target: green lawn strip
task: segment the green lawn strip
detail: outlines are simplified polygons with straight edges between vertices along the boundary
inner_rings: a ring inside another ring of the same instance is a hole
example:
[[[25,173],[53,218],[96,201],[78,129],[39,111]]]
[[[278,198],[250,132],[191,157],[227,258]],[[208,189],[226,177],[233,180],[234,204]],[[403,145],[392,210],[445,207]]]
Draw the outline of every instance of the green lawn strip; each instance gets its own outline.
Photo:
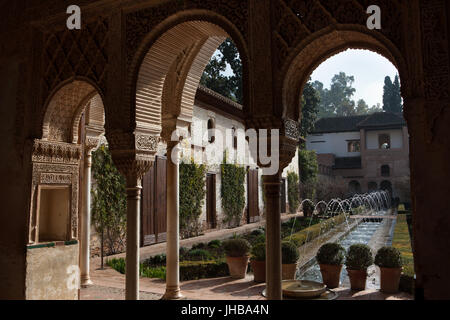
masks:
[[[401,280],[400,285],[400,290],[412,293],[413,292],[414,274],[414,263],[412,250],[406,215],[397,215],[397,221],[394,229],[394,233],[392,242],[392,246],[396,248],[400,251],[402,257],[403,263],[403,271]]]
[[[299,247],[312,240],[316,238],[330,230],[336,226],[346,221],[345,214],[343,214],[333,217],[311,226],[284,238],[283,240],[288,241],[292,241]]]

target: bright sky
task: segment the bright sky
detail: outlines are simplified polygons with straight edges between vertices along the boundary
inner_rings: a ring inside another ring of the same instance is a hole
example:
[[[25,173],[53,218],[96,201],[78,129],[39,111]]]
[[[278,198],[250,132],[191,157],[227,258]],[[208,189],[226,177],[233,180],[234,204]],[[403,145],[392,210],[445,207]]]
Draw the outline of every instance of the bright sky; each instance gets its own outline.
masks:
[[[382,106],[382,101],[384,81],[386,76],[390,76],[393,82],[395,76],[398,72],[394,65],[388,60],[379,54],[366,50],[350,49],[330,58],[321,64],[311,75],[312,81],[318,80],[323,83],[325,88],[330,88],[331,78],[340,72],[345,72],[347,76],[353,75],[355,79],[353,86],[356,90],[353,100],[356,102],[360,99],[364,99],[370,108],[378,103]]]

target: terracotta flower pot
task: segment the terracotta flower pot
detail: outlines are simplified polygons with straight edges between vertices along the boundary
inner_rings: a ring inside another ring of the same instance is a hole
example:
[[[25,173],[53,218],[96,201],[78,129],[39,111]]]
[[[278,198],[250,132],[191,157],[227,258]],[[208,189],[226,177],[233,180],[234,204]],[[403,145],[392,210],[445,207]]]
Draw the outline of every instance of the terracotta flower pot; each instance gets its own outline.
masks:
[[[297,264],[282,264],[282,280],[290,280],[295,278],[296,268],[297,270]]]
[[[228,257],[227,255],[226,259],[231,277],[237,279],[241,279],[245,278],[247,271],[249,259],[249,256],[239,257]]]
[[[357,291],[361,291],[365,290],[366,284],[367,273],[367,269],[361,270],[353,270],[347,269],[348,274],[350,279],[351,289]]]
[[[264,283],[266,280],[266,261],[261,261],[251,260],[250,262],[252,270],[253,270],[254,277],[254,281],[258,283]]]
[[[339,287],[340,281],[340,276],[342,268],[342,265],[338,265],[320,264],[320,268],[322,276],[323,282],[327,287],[331,289]]]
[[[398,292],[399,288],[399,284],[402,270],[402,267],[398,268],[384,268],[380,267],[381,274],[380,275],[380,290],[385,293],[394,293]]]

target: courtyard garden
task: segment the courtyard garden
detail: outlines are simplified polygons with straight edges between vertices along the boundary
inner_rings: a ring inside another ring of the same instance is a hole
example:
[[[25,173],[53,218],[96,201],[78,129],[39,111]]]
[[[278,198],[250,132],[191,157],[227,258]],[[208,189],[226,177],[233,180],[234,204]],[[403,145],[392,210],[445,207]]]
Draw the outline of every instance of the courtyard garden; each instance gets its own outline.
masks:
[[[191,248],[181,247],[179,252],[180,256],[180,280],[182,281],[229,276],[229,270],[226,259],[227,254],[226,245],[227,241],[231,239],[239,239],[248,243],[249,247],[249,253],[252,259],[258,256],[262,256],[261,252],[265,252],[265,232],[264,228],[259,228],[239,236],[235,235],[225,240],[213,240],[207,243],[199,243],[192,246]],[[282,223],[281,230],[283,242],[290,242],[297,248],[325,233],[338,224],[345,222],[344,214],[326,220],[315,217],[302,217],[294,218]],[[165,279],[166,275],[166,258],[165,254],[160,254],[152,257],[142,262],[140,266],[140,272],[142,277]],[[106,264],[124,275],[125,272],[125,260],[121,258],[108,259]],[[253,271],[250,266],[248,272]]]

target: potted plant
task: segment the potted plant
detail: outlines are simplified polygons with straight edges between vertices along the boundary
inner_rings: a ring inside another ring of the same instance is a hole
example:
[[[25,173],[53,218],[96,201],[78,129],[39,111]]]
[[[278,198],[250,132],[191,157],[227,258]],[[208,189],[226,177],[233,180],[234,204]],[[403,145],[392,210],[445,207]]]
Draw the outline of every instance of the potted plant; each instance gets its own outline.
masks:
[[[365,290],[367,274],[367,268],[373,264],[373,258],[372,253],[370,247],[364,244],[352,244],[348,250],[346,256],[346,267],[350,280],[352,290],[360,291]]]
[[[226,255],[226,259],[230,274],[232,278],[240,279],[245,278],[247,271],[249,259],[249,252],[251,247],[248,241],[240,238],[236,238],[224,241],[223,246]]]
[[[282,244],[282,279],[285,280],[294,279],[297,267],[297,261],[299,258],[299,254],[297,246],[292,242],[287,241],[283,241]]]
[[[340,244],[336,243],[327,243],[322,245],[318,251],[316,257],[316,259],[319,265],[322,276],[323,282],[327,287],[331,289],[339,287],[340,277],[341,272],[345,256],[345,249]]]
[[[380,291],[387,293],[394,293],[398,292],[400,279],[402,270],[402,260],[400,251],[398,249],[391,247],[381,247],[378,251],[375,257],[375,263],[380,269]]]
[[[260,283],[265,282],[266,280],[266,248],[265,243],[259,243],[255,245],[254,245],[251,250],[251,257],[250,261],[251,267],[253,271],[254,277],[254,281]]]

